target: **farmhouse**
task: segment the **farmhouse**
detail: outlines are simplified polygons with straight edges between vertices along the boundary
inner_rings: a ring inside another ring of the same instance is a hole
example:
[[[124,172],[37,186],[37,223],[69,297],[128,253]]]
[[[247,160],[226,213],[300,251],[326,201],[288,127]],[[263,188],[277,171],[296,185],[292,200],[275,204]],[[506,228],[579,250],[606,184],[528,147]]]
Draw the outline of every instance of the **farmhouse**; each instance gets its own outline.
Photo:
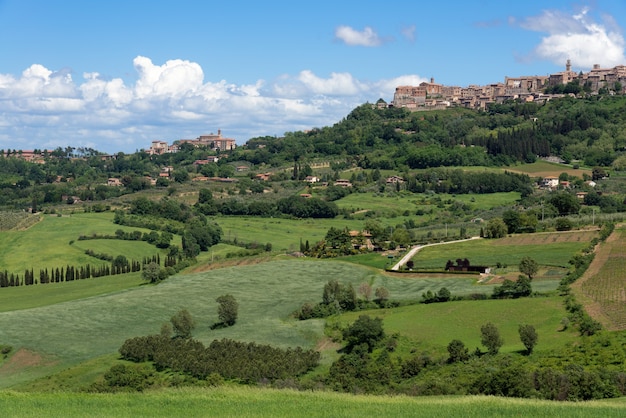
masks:
[[[554,189],[558,187],[559,185],[559,181],[558,177],[550,176],[546,176],[541,180],[540,187],[545,188]]]
[[[352,187],[352,183],[348,180],[346,179],[337,179],[334,184],[335,186],[344,187]]]
[[[469,272],[490,273],[490,268],[486,266],[471,266],[469,261],[466,257],[465,259],[456,259],[456,265],[450,260],[448,260],[445,267],[445,271]]]

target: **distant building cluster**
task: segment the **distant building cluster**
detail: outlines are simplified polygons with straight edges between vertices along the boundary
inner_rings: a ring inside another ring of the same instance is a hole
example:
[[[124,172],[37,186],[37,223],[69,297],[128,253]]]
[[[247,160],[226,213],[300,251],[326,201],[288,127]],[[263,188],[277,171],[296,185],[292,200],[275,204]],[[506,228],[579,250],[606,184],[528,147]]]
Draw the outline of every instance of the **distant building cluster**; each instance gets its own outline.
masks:
[[[218,130],[217,134],[202,135],[195,139],[181,139],[176,141],[170,146],[166,141],[154,140],[149,148],[146,152],[151,155],[160,155],[168,153],[177,153],[182,144],[190,144],[196,147],[206,147],[222,151],[228,151],[236,148],[236,143],[235,139],[222,137],[221,130]]]
[[[568,84],[577,81],[579,85],[591,94],[597,94],[603,89],[619,93],[626,93],[626,66],[621,65],[610,68],[602,68],[597,64],[587,73],[577,73],[571,70],[571,63],[568,59],[564,71],[546,76],[505,77],[504,83],[500,82],[483,86],[471,85],[467,87],[447,86],[435,83],[434,78],[417,86],[400,86],[396,88],[391,106],[406,108],[413,110],[429,110],[444,109],[451,106],[459,106],[475,109],[485,109],[490,103],[502,103],[508,100],[541,101],[548,100],[552,97],[562,97],[564,94],[546,94],[545,90],[549,87]],[[380,107],[387,105],[380,102],[376,104]]]

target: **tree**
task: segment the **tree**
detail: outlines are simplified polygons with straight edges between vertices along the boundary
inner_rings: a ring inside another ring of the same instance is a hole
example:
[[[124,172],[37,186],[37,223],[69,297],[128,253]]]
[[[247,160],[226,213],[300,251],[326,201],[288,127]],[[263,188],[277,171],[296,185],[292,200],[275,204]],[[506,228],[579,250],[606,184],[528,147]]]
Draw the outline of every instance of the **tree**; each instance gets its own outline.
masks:
[[[572,229],[573,228],[573,224],[571,220],[566,217],[562,217],[564,218],[560,218],[556,219],[555,224],[555,229],[558,231],[568,231]]]
[[[467,348],[463,342],[457,339],[454,339],[448,344],[447,349],[449,353],[449,357],[448,362],[452,363],[465,361],[469,359],[469,353]]]
[[[190,338],[192,330],[195,328],[195,322],[192,317],[190,313],[186,309],[182,309],[173,316],[171,317],[170,321],[172,325],[176,337],[183,338]]]
[[[363,296],[364,297],[366,301],[369,301],[371,297],[373,292],[372,288],[368,283],[364,282],[359,285],[359,289],[358,290],[359,294]]]
[[[502,217],[503,221],[507,226],[507,231],[509,234],[517,232],[520,228],[521,224],[520,213],[514,210],[508,210],[503,213]]]
[[[577,197],[569,192],[563,191],[555,194],[550,198],[549,202],[558,212],[560,216],[564,216],[578,213],[580,209],[580,203]]]
[[[396,228],[393,232],[391,238],[391,240],[397,243],[402,246],[408,246],[411,241],[411,238],[409,232],[404,228]]]
[[[536,260],[535,260],[530,257],[526,256],[521,259],[519,266],[519,271],[528,276],[528,278],[532,280],[533,276],[538,272],[539,266]]]
[[[347,347],[350,352],[355,347],[363,344],[367,345],[369,353],[371,352],[377,343],[383,339],[385,335],[382,324],[382,318],[377,318],[373,319],[366,315],[361,315],[353,324],[343,331],[343,336],[347,343]]]
[[[520,325],[518,330],[521,342],[523,343],[527,351],[527,353],[529,356],[532,352],[536,344],[538,339],[538,335],[534,327],[534,326],[526,324],[527,325]]]
[[[490,220],[489,220],[484,229],[484,237],[493,239],[497,238],[501,238],[506,236],[508,230],[507,226],[501,218],[495,218]]]
[[[489,322],[481,326],[481,344],[487,348],[489,354],[497,354],[500,348],[503,344],[503,340],[500,335],[499,331],[493,323]]]
[[[386,288],[382,286],[375,289],[375,296],[379,304],[383,305],[389,298],[390,294],[387,288]]]
[[[147,281],[151,283],[155,283],[159,281],[160,265],[155,262],[151,262],[143,266],[142,273],[142,278]]]
[[[215,300],[218,302],[218,316],[220,323],[226,326],[231,326],[235,324],[237,320],[238,314],[238,304],[235,298],[231,294],[227,294],[219,297]]]

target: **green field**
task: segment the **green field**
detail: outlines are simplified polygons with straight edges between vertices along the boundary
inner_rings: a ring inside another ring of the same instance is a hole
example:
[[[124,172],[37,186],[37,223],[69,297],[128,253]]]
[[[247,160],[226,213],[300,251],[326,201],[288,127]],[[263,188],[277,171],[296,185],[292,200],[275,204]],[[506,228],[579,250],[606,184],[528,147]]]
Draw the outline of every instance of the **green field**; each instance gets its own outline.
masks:
[[[439,198],[444,201],[450,200],[457,200],[468,204],[474,209],[481,210],[485,210],[500,206],[512,204],[520,198],[520,194],[516,192],[511,192],[507,193],[477,194],[454,195],[442,193],[443,194],[423,194],[401,193],[396,196],[391,197],[370,193],[353,193],[335,202],[341,208],[349,209],[353,211],[365,210],[382,212],[388,216],[391,214],[398,216],[407,211],[413,215],[418,208],[425,209],[429,207],[425,203],[434,198]]]
[[[561,164],[540,160],[530,164],[522,164],[508,167],[507,170],[513,172],[527,174],[532,177],[543,177],[550,176],[557,177],[562,173],[566,173],[570,176],[575,176],[579,178],[583,178],[583,174],[587,174],[591,177],[592,171],[588,168],[583,168],[575,169],[570,165]]]
[[[94,394],[78,393],[53,393],[49,394],[0,392],[0,402],[3,416],[9,418],[45,417],[49,418],[88,417],[242,417],[401,417],[551,417],[622,417],[626,411],[626,402],[624,398],[599,401],[579,402],[554,402],[531,399],[514,399],[488,396],[422,397],[357,395],[323,392],[303,392],[245,387],[226,387],[205,389],[191,388],[173,389],[144,393]]]
[[[445,286],[455,295],[483,292],[490,294],[494,286],[477,284],[473,278],[446,277],[428,278],[393,277],[368,268],[338,261],[314,261],[295,259],[220,269],[199,273],[174,276],[158,285],[137,286],[113,293],[87,297],[88,290],[81,287],[73,296],[81,299],[43,306],[27,309],[34,302],[23,295],[21,305],[17,302],[10,302],[12,294],[5,291],[63,288],[69,291],[75,286],[92,281],[111,279],[105,278],[29,287],[21,289],[0,289],[0,297],[7,297],[7,306],[17,309],[0,313],[0,341],[16,348],[24,347],[32,352],[41,368],[28,373],[5,367],[0,367],[0,386],[6,387],[35,378],[37,373],[46,373],[99,356],[116,352],[126,338],[159,332],[161,325],[180,309],[187,308],[199,324],[193,335],[204,342],[225,338],[283,346],[313,347],[323,334],[323,320],[295,321],[289,315],[305,302],[320,302],[324,284],[331,279],[357,286],[365,281],[373,287],[384,286],[390,290],[391,298],[402,300],[419,300],[425,291],[436,291]],[[236,326],[212,331],[210,327],[217,319],[217,297],[228,293],[233,294],[239,303],[239,319]],[[53,301],[39,294],[43,301]],[[123,286],[114,282],[111,287]]]
[[[111,213],[82,213],[69,216],[55,216],[46,215],[43,220],[25,231],[6,231],[0,232],[0,265],[2,269],[12,273],[23,274],[25,269],[32,268],[37,278],[39,269],[61,268],[67,265],[80,266],[88,264],[97,265],[106,263],[83,253],[87,249],[92,249],[96,252],[104,252],[112,256],[123,255],[130,259],[140,260],[145,256],[152,256],[158,253],[165,254],[165,250],[159,250],[155,247],[144,242],[113,240],[92,240],[78,241],[80,235],[89,236],[93,234],[106,235],[113,235],[116,230],[150,232],[145,229],[120,226],[112,222],[113,217]]]
[[[472,265],[481,265],[494,267],[499,263],[514,267],[518,265],[521,258],[527,256],[532,258],[543,266],[568,267],[568,262],[574,255],[589,245],[590,239],[586,231],[580,240],[576,238],[565,240],[559,240],[557,234],[529,234],[525,236],[520,236],[516,239],[507,238],[492,240],[485,239],[425,247],[419,251],[413,259],[416,269],[440,269],[444,268],[448,260],[469,259]]]
[[[566,314],[561,297],[551,297],[525,298],[510,300],[460,301],[437,304],[422,304],[368,312],[371,317],[381,317],[384,322],[384,328],[387,334],[399,333],[403,337],[399,350],[409,351],[414,349],[431,352],[445,358],[447,354],[446,347],[451,340],[458,339],[462,341],[472,350],[476,347],[481,347],[480,335],[480,327],[487,322],[492,322],[497,326],[505,342],[499,352],[510,353],[523,351],[524,347],[519,338],[518,330],[519,324],[532,324],[539,334],[539,342],[535,348],[535,352],[552,351],[578,339],[576,332],[572,330],[563,332],[560,322]],[[341,322],[346,324],[356,319],[361,313],[342,314]]]
[[[49,394],[0,392],[3,418],[52,417],[171,417],[175,416],[200,417],[361,417],[494,417],[622,417],[626,412],[626,404],[624,399],[582,402],[555,402],[536,400],[478,396],[440,397],[370,396],[320,392],[302,392],[244,387],[224,387],[206,389],[190,388],[164,390],[145,393],[91,394],[57,393]]]
[[[270,242],[274,250],[283,251],[300,251],[300,241],[304,242],[307,240],[313,244],[323,239],[328,231],[332,227],[343,229],[345,228],[357,230],[363,230],[364,222],[359,220],[337,219],[308,219],[304,220],[230,216],[221,216],[213,219],[223,230],[223,239],[230,241],[237,240],[244,243],[255,242],[262,244]]]

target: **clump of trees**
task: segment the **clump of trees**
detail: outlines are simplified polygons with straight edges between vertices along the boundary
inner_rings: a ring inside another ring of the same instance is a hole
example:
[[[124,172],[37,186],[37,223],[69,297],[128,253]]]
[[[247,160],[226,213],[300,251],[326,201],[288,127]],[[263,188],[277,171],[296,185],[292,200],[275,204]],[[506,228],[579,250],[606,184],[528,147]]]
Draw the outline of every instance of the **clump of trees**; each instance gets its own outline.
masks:
[[[451,300],[452,296],[450,291],[446,287],[442,287],[440,290],[435,293],[429,290],[422,294],[422,303],[428,304],[429,303],[436,303],[447,302]]]
[[[389,291],[383,287],[379,287],[374,291],[375,299],[370,302],[371,292],[371,288],[368,284],[360,286],[359,289],[363,298],[358,298],[352,283],[342,284],[335,280],[330,280],[324,286],[321,302],[316,304],[306,303],[297,311],[293,315],[299,319],[304,320],[314,318],[321,318],[347,311],[353,311],[363,309],[369,309],[386,306],[389,306]]]
[[[289,379],[302,375],[318,365],[321,354],[314,350],[304,350],[298,347],[284,349],[253,343],[245,343],[227,339],[215,340],[207,346],[196,340],[189,338],[172,338],[161,335],[152,335],[143,337],[137,337],[126,340],[119,350],[120,354],[123,359],[135,362],[152,362],[157,370],[168,370],[172,372],[185,374],[197,379],[205,380],[213,374],[217,374],[225,379],[236,379],[244,383],[255,383],[265,380]]]
[[[504,299],[524,297],[530,296],[532,293],[531,281],[528,277],[521,276],[515,281],[505,279],[501,285],[496,287],[493,289],[492,298],[497,299]]]

